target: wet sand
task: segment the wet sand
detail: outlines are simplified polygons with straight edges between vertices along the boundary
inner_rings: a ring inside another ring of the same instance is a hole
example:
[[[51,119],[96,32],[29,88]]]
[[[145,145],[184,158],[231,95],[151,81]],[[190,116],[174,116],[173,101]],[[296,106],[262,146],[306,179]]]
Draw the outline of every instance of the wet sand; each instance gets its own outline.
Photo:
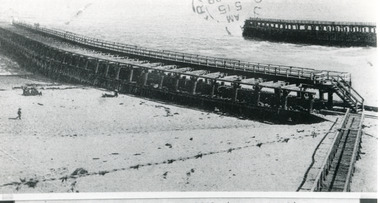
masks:
[[[308,125],[274,125],[231,117],[219,113],[203,111],[121,94],[118,98],[100,98],[106,90],[83,86],[57,83],[43,77],[31,76],[1,76],[0,85],[0,106],[2,110],[0,117],[0,171],[0,193],[83,192],[184,191],[296,191],[303,179],[304,174],[311,162],[311,157],[317,145],[330,128],[337,116],[326,116],[327,122]],[[23,96],[20,87],[27,84],[36,84],[42,96]],[[15,120],[18,108],[22,108],[22,120]],[[373,184],[371,179],[362,178],[366,184]],[[372,161],[373,155],[367,159]]]

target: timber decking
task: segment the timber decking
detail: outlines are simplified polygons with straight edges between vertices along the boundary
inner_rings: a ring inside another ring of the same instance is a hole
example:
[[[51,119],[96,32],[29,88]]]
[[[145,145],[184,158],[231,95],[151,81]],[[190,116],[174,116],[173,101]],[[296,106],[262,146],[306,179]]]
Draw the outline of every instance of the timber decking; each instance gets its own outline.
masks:
[[[332,192],[349,192],[351,180],[354,172],[354,164],[359,157],[362,132],[362,125],[364,118],[364,110],[361,114],[351,113],[348,110],[344,118],[338,133],[337,134],[323,165],[315,180],[314,185],[310,188],[302,188],[301,191]]]
[[[52,37],[82,46],[98,49],[104,52],[122,54],[132,57],[149,60],[160,61],[164,63],[172,63],[183,66],[190,66],[196,69],[205,69],[209,71],[222,71],[231,74],[236,73],[245,77],[262,78],[271,81],[276,81],[280,80],[288,82],[288,84],[296,84],[298,89],[305,92],[307,88],[319,90],[321,100],[324,100],[324,93],[328,93],[328,99],[326,102],[330,108],[334,105],[332,100],[334,92],[344,102],[344,106],[349,107],[356,111],[360,110],[363,106],[364,100],[351,86],[351,77],[349,73],[338,72],[334,71],[317,70],[313,69],[269,64],[254,63],[231,59],[219,58],[190,54],[176,52],[164,50],[159,50],[112,42],[89,37],[65,31],[40,27],[39,25],[35,26],[19,22],[14,22],[15,26],[34,32]]]

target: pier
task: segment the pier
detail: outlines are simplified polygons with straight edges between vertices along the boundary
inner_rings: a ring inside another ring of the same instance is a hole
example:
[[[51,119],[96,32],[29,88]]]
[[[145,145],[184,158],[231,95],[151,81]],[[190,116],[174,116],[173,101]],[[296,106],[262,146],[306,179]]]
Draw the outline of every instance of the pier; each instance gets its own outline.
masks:
[[[314,111],[337,108],[350,108],[354,112],[359,112],[363,107],[364,100],[351,86],[351,77],[349,73],[267,64],[254,63],[237,60],[195,55],[163,50],[158,50],[106,41],[69,32],[45,28],[35,25],[16,22],[12,25],[1,26],[1,42],[13,55],[17,56],[26,64],[34,64],[33,69],[55,79],[71,82],[77,82],[111,89],[117,89],[121,92],[171,101],[179,103],[201,106],[207,109],[218,109],[252,117],[264,117],[271,114],[283,115],[283,118],[300,119],[312,115]],[[57,47],[51,46],[31,37],[26,37],[30,33],[50,38],[77,46],[107,54],[111,57],[96,56],[98,57],[89,56],[79,52],[63,50]],[[333,96],[338,96],[338,101]]]
[[[271,19],[251,18],[245,21],[243,37],[282,42],[300,43],[309,44],[328,45],[347,46],[377,46],[376,27],[376,23],[366,22],[344,22],[322,21],[294,20]]]

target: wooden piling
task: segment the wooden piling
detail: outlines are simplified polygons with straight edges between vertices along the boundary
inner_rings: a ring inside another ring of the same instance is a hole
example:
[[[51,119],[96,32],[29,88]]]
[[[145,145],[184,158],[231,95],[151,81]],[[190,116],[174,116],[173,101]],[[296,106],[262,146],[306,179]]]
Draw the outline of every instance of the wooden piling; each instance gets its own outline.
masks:
[[[142,85],[145,86],[147,86],[147,82],[149,74],[149,71],[148,70],[144,70],[143,73],[143,81]]]
[[[95,74],[97,74],[99,70],[100,61],[98,58],[97,63],[95,70]]]
[[[107,62],[105,74],[105,77],[108,77],[109,70],[110,64],[111,63]]]
[[[133,79],[134,70],[132,66],[130,69],[130,72],[128,80],[129,83],[132,83]]]
[[[179,84],[179,76],[175,76],[175,80],[174,89],[175,92],[178,92]]]
[[[332,91],[328,91],[328,100],[327,107],[331,109],[333,106],[333,92]]]
[[[198,82],[197,78],[196,78],[192,80],[194,81],[193,82],[191,94],[194,95],[196,94],[196,90]]]
[[[115,79],[118,80],[119,80],[120,76],[120,74],[121,68],[119,63],[118,62],[117,67]]]
[[[217,81],[213,80],[211,81],[212,85],[210,96],[213,97],[214,97],[215,94],[216,82]]]
[[[165,78],[165,74],[161,73],[160,76],[159,89],[162,89],[163,87],[164,80]]]

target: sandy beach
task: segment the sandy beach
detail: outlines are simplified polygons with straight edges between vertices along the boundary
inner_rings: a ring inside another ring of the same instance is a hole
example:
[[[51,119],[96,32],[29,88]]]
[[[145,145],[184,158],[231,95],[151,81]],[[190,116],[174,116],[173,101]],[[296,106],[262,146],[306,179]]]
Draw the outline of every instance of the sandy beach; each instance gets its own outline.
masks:
[[[10,62],[9,58],[1,56],[1,61],[8,61],[1,65],[0,73],[4,73],[0,80],[0,137],[2,141],[0,145],[0,193],[94,192],[207,191],[296,191],[303,179],[305,173],[311,162],[311,157],[317,145],[329,130],[338,116],[326,116],[326,122],[304,125],[276,125],[241,119],[216,112],[210,112],[121,94],[116,98],[100,98],[107,90],[91,87],[57,83],[41,76],[31,75]],[[353,181],[357,191],[372,192],[376,190],[376,182],[373,176],[376,172],[376,165],[371,164],[376,157],[377,128],[377,119],[367,120],[365,131],[371,136],[363,135],[363,150],[362,159],[357,162],[358,169]],[[21,86],[33,85],[42,92],[42,96],[23,96]],[[18,107],[22,109],[22,120],[16,120]]]

